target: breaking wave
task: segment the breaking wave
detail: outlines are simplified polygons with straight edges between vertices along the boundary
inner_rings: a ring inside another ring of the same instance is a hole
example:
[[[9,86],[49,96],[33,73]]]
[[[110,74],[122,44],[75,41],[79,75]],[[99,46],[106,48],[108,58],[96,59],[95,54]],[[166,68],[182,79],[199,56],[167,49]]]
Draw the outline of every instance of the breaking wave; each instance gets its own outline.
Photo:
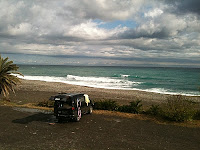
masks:
[[[129,89],[129,90],[133,88],[134,87],[138,87],[136,86],[140,84],[143,82],[138,82],[130,81],[125,78],[100,77],[94,77],[90,76],[88,77],[71,75],[67,75],[66,77],[45,76],[29,76],[19,77],[26,80],[37,80],[49,82],[59,82],[76,85],[92,87],[100,88],[113,89]]]

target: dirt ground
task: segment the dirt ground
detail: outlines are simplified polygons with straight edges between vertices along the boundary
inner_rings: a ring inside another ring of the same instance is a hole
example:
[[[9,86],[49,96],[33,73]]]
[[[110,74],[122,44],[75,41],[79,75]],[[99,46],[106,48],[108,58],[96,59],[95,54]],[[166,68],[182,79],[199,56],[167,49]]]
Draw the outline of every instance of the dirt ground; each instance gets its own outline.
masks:
[[[165,150],[163,149],[172,150],[200,150],[200,128],[192,128],[170,125],[158,124],[154,122],[146,120],[140,120],[135,118],[125,117],[114,115],[99,114],[97,110],[91,115],[85,115],[82,117],[80,122],[71,122],[57,123],[53,125],[48,124],[54,122],[53,114],[43,112],[4,106],[0,106],[0,150],[17,150],[38,149],[36,150],[45,149],[69,149],[92,150],[109,149],[118,150],[122,149],[139,150]]]

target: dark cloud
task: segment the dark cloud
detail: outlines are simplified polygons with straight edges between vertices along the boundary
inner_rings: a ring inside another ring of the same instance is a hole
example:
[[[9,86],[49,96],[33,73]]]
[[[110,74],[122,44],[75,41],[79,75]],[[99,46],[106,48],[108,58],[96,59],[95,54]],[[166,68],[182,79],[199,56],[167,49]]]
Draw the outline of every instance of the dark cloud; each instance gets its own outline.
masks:
[[[130,39],[145,38],[158,38],[160,39],[167,38],[171,35],[169,34],[170,32],[165,28],[160,29],[162,30],[157,30],[151,33],[150,33],[146,30],[147,31],[143,30],[139,31],[136,29],[130,29],[124,32],[119,34],[118,37],[121,39]]]
[[[173,11],[179,14],[183,14],[192,13],[199,15],[200,15],[200,1],[198,0],[166,0],[166,3],[172,5],[174,7]]]

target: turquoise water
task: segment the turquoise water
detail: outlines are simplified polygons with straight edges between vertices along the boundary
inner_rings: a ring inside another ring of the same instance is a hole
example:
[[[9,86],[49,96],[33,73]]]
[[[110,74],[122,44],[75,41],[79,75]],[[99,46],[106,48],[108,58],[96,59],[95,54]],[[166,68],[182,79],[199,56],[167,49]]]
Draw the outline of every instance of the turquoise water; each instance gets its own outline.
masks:
[[[137,90],[168,94],[176,94],[200,96],[199,88],[200,86],[200,68],[163,68],[129,67],[94,67],[72,66],[38,66],[30,65],[26,66],[24,65],[20,65],[20,71],[25,75],[23,79],[34,80],[40,80],[50,82],[60,82],[78,85],[94,87],[110,89],[120,89]]]

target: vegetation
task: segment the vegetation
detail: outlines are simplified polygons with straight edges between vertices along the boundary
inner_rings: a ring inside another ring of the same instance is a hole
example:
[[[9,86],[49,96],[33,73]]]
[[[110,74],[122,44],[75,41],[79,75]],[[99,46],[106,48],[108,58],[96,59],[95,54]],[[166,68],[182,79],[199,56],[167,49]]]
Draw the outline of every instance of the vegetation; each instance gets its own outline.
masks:
[[[193,102],[186,99],[185,97],[179,95],[177,96],[171,96],[169,97],[166,105],[163,110],[163,117],[169,120],[181,122],[184,121],[192,120],[194,117],[195,113],[196,113],[194,108],[194,104]]]
[[[195,113],[193,118],[196,120],[200,120],[200,110],[197,110],[196,113]]]
[[[43,107],[47,107],[51,108],[54,107],[54,101],[46,100],[39,102],[35,105],[38,106]]]
[[[139,100],[134,101],[130,102],[130,105],[125,105],[118,107],[118,111],[123,112],[132,113],[137,114],[141,112],[142,104],[139,103],[142,101]]]
[[[158,105],[151,105],[151,107],[146,111],[147,112],[145,113],[153,116],[161,116],[162,112],[162,108]]]
[[[128,105],[121,105],[123,106],[118,105],[115,101],[109,101],[111,100],[105,101],[96,102],[95,105],[94,109],[98,109],[116,111],[130,113],[138,114],[139,113],[144,113],[148,115],[155,116],[166,120],[178,122],[181,122],[193,120],[193,119],[200,120],[200,112],[199,108],[197,109],[195,109],[195,103],[186,99],[185,97],[179,95],[177,96],[170,96],[167,101],[165,105],[152,105],[146,110],[142,110],[142,105],[140,100],[133,101]]]
[[[130,105],[126,105],[120,106],[114,101],[108,100],[103,101],[95,102],[94,110],[95,109],[107,110],[114,111],[118,111],[122,112],[133,113],[137,114],[141,112],[142,103],[141,105],[140,102],[142,101],[138,100],[130,102]]]
[[[4,59],[4,58],[1,57],[1,54],[0,56],[0,94],[4,93],[3,94],[3,96],[6,97],[8,96],[10,91],[13,91],[14,93],[14,86],[19,82],[20,82],[19,78],[15,75],[12,74],[18,74],[24,76],[19,72],[16,71],[20,68],[15,64],[13,64],[13,61],[9,61],[8,59],[9,59],[8,57]]]
[[[102,101],[96,102],[95,103],[94,109],[109,110],[112,111],[117,110],[119,106],[115,101],[107,100],[106,101]]]

